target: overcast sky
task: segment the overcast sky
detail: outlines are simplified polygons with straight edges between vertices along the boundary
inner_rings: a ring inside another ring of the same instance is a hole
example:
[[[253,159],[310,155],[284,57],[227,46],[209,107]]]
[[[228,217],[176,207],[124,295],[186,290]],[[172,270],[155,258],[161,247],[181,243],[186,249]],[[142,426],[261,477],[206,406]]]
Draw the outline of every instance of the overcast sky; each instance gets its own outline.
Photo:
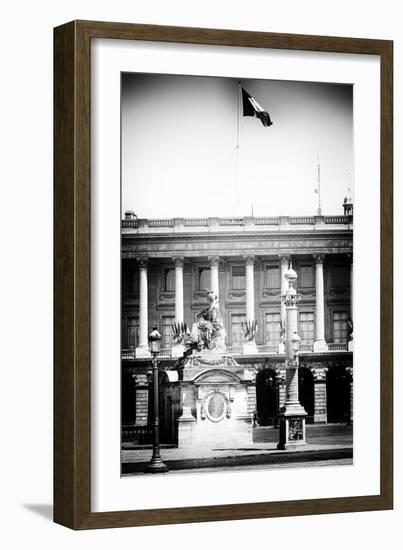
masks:
[[[250,215],[253,207],[254,216],[311,215],[316,213],[318,197],[314,192],[317,182],[317,154],[320,158],[322,209],[324,215],[343,213],[342,202],[348,187],[353,187],[353,120],[352,89],[350,85],[261,80],[242,80],[241,84],[270,115],[274,126],[264,127],[257,118],[240,117],[240,154],[239,171],[237,160],[238,83],[236,79],[130,73],[122,75],[122,211],[133,210],[141,218],[194,217]]]

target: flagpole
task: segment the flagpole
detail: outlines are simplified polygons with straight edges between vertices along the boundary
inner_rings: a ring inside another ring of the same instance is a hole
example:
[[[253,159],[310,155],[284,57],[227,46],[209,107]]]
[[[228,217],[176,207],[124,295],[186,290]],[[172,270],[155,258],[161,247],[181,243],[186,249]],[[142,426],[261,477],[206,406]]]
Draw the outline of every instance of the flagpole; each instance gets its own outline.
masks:
[[[321,204],[321,183],[320,170],[320,166],[319,153],[317,156],[317,186],[318,200],[318,204],[317,215],[320,216],[322,215]]]
[[[240,135],[241,113],[241,86],[238,80],[237,87],[238,96],[237,109],[237,133],[236,156],[236,200],[237,214],[239,215],[241,214],[240,209]]]

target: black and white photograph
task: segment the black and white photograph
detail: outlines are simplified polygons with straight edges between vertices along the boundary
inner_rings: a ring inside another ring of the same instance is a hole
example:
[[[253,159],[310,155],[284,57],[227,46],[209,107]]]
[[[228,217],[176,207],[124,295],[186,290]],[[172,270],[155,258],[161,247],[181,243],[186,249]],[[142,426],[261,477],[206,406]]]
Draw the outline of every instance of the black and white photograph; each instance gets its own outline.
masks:
[[[353,127],[353,88],[352,84],[135,73],[121,74],[121,476],[165,475],[284,468],[327,467],[353,464],[354,352],[353,277],[354,154]]]

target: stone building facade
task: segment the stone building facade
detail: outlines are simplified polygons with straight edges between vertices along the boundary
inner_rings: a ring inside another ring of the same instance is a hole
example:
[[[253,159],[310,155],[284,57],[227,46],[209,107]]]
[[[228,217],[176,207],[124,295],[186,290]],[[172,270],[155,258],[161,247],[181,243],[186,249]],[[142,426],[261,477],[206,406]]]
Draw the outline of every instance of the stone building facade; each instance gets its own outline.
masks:
[[[314,423],[352,422],[353,341],[352,337],[353,255],[353,225],[352,204],[344,203],[344,215],[301,217],[272,217],[139,219],[128,211],[122,221],[122,407],[123,441],[143,443],[149,440],[151,431],[150,420],[152,414],[149,396],[148,372],[150,368],[148,335],[154,322],[162,333],[161,360],[161,420],[163,441],[175,443],[177,436],[177,419],[181,412],[174,377],[175,368],[181,356],[173,340],[172,323],[185,322],[190,328],[197,314],[206,305],[206,288],[218,293],[221,313],[226,330],[226,343],[229,354],[253,375],[254,382],[248,386],[250,414],[258,425],[276,425],[278,412],[285,399],[284,349],[282,342],[285,314],[281,299],[286,283],[284,275],[290,263],[298,275],[297,289],[301,297],[299,304],[300,366],[299,373],[300,399],[308,414],[307,421]],[[256,321],[258,328],[254,345],[247,345],[244,336],[245,322]]]

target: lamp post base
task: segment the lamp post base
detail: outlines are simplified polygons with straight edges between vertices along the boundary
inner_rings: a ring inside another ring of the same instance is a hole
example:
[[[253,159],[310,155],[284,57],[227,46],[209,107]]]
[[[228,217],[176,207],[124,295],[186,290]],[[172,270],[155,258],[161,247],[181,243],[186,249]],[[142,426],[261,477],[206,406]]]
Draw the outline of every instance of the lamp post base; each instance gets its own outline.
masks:
[[[149,463],[147,465],[145,469],[145,473],[161,473],[168,472],[169,470],[165,463],[164,463],[160,457],[153,457]]]
[[[302,414],[284,413],[280,416],[279,442],[277,446],[277,450],[292,450],[302,445],[306,444],[305,429],[305,419],[306,413],[305,410]]]

